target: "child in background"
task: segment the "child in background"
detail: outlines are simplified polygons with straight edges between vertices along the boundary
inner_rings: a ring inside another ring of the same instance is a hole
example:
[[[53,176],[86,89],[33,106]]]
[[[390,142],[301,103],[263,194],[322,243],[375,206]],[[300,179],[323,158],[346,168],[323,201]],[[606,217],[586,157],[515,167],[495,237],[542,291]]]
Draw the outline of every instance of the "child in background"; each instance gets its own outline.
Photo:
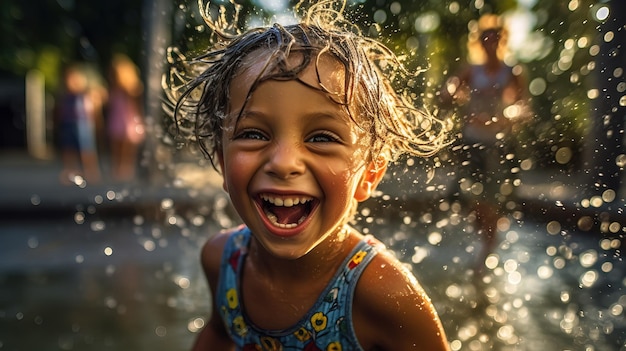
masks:
[[[210,238],[202,249],[201,260],[213,298],[213,310],[193,347],[197,350],[448,350],[445,333],[432,303],[413,275],[375,239],[366,237],[350,226],[357,204],[369,198],[384,175],[387,163],[403,153],[425,158],[445,145],[445,130],[441,122],[415,108],[408,92],[396,94],[390,77],[401,83],[402,66],[394,54],[379,42],[363,36],[342,17],[343,8],[336,10],[332,1],[322,1],[312,5],[299,24],[285,26],[277,25],[231,34],[211,19],[208,10],[201,9],[205,19],[220,39],[205,55],[185,64],[188,72],[171,75],[180,78],[194,76],[180,88],[172,85],[167,92],[175,106],[173,112],[179,132],[190,132],[210,160],[223,175],[223,186],[244,224]]]
[[[65,68],[63,75],[64,90],[59,102],[56,113],[59,137],[59,144],[63,165],[63,169],[60,178],[61,183],[66,184],[74,183],[80,185],[86,180],[91,183],[96,183],[100,181],[100,169],[97,151],[95,130],[96,108],[93,94],[90,94],[90,82],[84,66],[77,64],[72,64]]]
[[[116,54],[112,59],[110,71],[110,85],[108,115],[108,133],[110,140],[112,168],[113,177],[117,180],[124,181],[131,181],[135,176],[137,159],[139,147],[145,138],[142,105],[143,84],[140,80],[138,68],[128,56],[121,54]]]
[[[471,64],[466,66],[456,75],[449,78],[441,92],[442,105],[448,105],[453,101],[460,107],[459,111],[462,117],[462,136],[459,140],[462,144],[460,158],[465,166],[460,171],[462,176],[460,183],[463,195],[467,198],[476,218],[476,225],[483,242],[483,247],[479,254],[475,270],[476,278],[482,280],[485,270],[485,260],[497,246],[497,225],[500,218],[506,215],[513,190],[514,176],[510,171],[516,167],[517,159],[510,157],[515,154],[513,147],[513,140],[523,125],[529,121],[531,115],[521,66],[510,67],[503,60],[503,52],[506,47],[506,31],[501,25],[501,17],[491,14],[486,14],[477,21],[477,29],[469,34]]]

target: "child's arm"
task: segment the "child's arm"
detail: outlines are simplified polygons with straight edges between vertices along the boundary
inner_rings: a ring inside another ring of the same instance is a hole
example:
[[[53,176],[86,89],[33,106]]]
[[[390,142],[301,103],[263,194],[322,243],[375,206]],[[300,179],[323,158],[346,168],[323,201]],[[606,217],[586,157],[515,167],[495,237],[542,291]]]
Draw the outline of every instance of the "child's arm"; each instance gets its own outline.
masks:
[[[432,303],[413,275],[407,270],[393,257],[389,253],[381,252],[374,259],[365,270],[358,283],[354,301],[353,319],[355,330],[360,342],[364,349],[389,350],[414,350],[449,351],[449,346],[442,325]]]
[[[216,308],[212,308],[212,312],[207,324],[199,334],[195,342],[192,351],[221,350],[234,350],[234,345],[230,339],[225,329],[220,316]],[[201,257],[201,263],[208,282],[212,297],[212,305],[215,306],[216,287],[218,282],[221,259],[224,246],[229,236],[228,234],[221,234],[208,240],[202,248]]]

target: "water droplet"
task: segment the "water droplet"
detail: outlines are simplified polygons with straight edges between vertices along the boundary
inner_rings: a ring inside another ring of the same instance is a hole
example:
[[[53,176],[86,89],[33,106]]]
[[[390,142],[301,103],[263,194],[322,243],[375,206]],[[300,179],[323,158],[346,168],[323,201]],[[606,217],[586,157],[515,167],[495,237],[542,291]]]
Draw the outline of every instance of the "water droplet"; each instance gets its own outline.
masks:
[[[114,191],[110,190],[106,192],[106,198],[110,201],[114,200],[116,197],[116,193]]]
[[[586,272],[581,276],[580,281],[581,287],[589,288],[589,287],[593,286],[596,281],[598,280],[599,276],[597,271],[593,270],[590,270]]]
[[[436,245],[440,244],[442,240],[442,236],[441,233],[437,232],[432,232],[428,237],[428,242],[432,245]]]
[[[39,245],[39,241],[36,237],[32,237],[28,239],[27,244],[29,248],[33,249],[38,247]]]
[[[577,225],[580,230],[585,231],[590,231],[593,226],[593,218],[592,218],[589,216],[583,216],[577,221]]]
[[[103,196],[101,195],[96,195],[94,198],[94,203],[98,204],[102,204],[104,200]]]
[[[203,329],[205,325],[205,323],[204,319],[200,318],[195,318],[191,320],[190,320],[187,326],[187,327],[189,331],[194,333],[199,331]]]
[[[550,221],[546,226],[547,232],[552,235],[555,235],[561,232],[561,226],[560,222],[556,221]]]
[[[168,198],[164,198],[161,202],[161,207],[163,210],[170,209],[173,207],[174,202],[172,199]]]
[[[85,219],[85,214],[82,212],[76,212],[74,215],[74,219],[75,223],[79,224],[83,224]]]
[[[95,232],[99,232],[104,230],[106,227],[106,225],[104,221],[95,221],[90,224],[90,226],[91,230]]]
[[[603,197],[597,196],[593,196],[590,200],[591,207],[592,206],[598,208],[602,206],[604,202],[602,198]]]
[[[596,20],[602,21],[606,20],[609,16],[610,12],[608,7],[606,6],[602,6],[596,9],[594,16],[595,15]]]
[[[114,309],[118,305],[117,301],[114,297],[108,296],[106,296],[104,302],[105,306],[111,309]]]
[[[610,313],[614,316],[619,316],[623,314],[624,312],[624,306],[618,303],[614,304],[610,307]]]
[[[555,155],[555,160],[560,164],[565,164],[569,163],[573,155],[573,154],[572,150],[568,147],[563,147],[558,149]]]
[[[553,276],[553,270],[551,267],[547,266],[540,266],[537,271],[537,276],[541,279],[547,279]]]
[[[583,252],[580,256],[580,263],[582,267],[588,268],[592,266],[597,262],[598,256],[596,251],[594,250],[589,250],[585,252]]]
[[[31,203],[32,204],[36,206],[40,204],[41,203],[41,199],[38,194],[37,196],[36,194],[34,195],[32,195],[30,199]]]
[[[180,288],[185,289],[189,288],[190,284],[190,280],[187,277],[179,276],[174,279],[176,283]]]
[[[151,252],[155,250],[156,246],[155,242],[154,241],[149,239],[145,239],[141,244],[145,250]]]
[[[449,298],[456,299],[460,298],[462,295],[462,289],[457,284],[453,284],[448,286],[445,293]]]
[[[561,270],[562,269],[566,266],[566,260],[561,257],[556,257],[553,261],[553,266],[557,269]]]
[[[492,270],[496,268],[497,267],[499,263],[499,259],[498,255],[494,254],[491,254],[486,258],[485,262],[485,266],[490,269]]]
[[[423,261],[429,255],[429,251],[426,249],[425,249],[418,246],[414,247],[415,252],[411,259],[413,263],[417,264]]]
[[[166,336],[167,332],[167,331],[166,327],[162,326],[158,326],[155,328],[155,332],[157,336],[162,337]]]

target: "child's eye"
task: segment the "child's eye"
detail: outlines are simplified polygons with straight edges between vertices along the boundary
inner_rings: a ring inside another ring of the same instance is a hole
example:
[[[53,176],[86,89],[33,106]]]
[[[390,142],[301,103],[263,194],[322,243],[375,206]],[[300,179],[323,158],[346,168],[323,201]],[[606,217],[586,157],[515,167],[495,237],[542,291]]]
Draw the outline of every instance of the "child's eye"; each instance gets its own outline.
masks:
[[[320,132],[311,136],[306,142],[323,143],[339,142],[340,138],[335,134],[331,132],[326,131],[324,132]]]
[[[234,138],[235,139],[239,139],[258,140],[267,140],[267,138],[264,133],[258,130],[257,130],[251,129],[253,130],[244,130],[237,134]]]

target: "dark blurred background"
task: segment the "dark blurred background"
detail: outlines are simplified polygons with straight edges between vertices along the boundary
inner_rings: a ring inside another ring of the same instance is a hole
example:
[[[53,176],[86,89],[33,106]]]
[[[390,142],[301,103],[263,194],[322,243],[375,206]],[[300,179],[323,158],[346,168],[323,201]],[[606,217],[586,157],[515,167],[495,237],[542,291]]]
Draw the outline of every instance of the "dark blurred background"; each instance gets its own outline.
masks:
[[[436,96],[446,78],[463,64],[467,55],[467,35],[474,22],[482,15],[490,13],[506,16],[511,26],[509,63],[524,65],[535,117],[532,124],[519,135],[520,157],[533,160],[533,167],[549,167],[568,171],[583,170],[593,173],[610,173],[597,171],[598,167],[614,167],[615,158],[623,153],[617,132],[607,138],[606,128],[622,131],[624,106],[615,95],[612,100],[615,118],[605,119],[600,93],[619,79],[612,78],[616,62],[623,62],[623,50],[618,49],[623,43],[623,1],[584,0],[558,1],[511,0],[503,1],[421,1],[399,2],[379,0],[358,0],[356,9],[350,13],[368,35],[378,35],[395,50],[408,56],[407,66],[426,68],[415,88],[425,105],[437,108]],[[45,90],[45,129],[45,146],[54,148],[54,135],[50,117],[60,85],[61,67],[75,61],[86,62],[104,76],[113,53],[124,53],[140,66],[147,90],[148,116],[160,119],[157,97],[160,93],[160,76],[165,70],[165,50],[172,44],[187,53],[201,50],[208,39],[195,2],[152,0],[114,0],[103,2],[91,2],[71,0],[40,0],[29,2],[7,0],[0,3],[1,29],[4,34],[0,40],[0,91],[1,131],[0,146],[3,150],[24,149],[28,145],[25,99],[25,82],[29,71],[42,77]],[[292,4],[287,1],[258,1],[242,2],[244,9],[240,23],[260,24],[280,18]],[[593,156],[599,152],[611,154],[600,160]],[[607,44],[605,34],[612,32],[614,36]],[[38,149],[36,153],[43,155],[50,151]],[[611,55],[619,55],[620,59],[610,60]],[[604,10],[613,7],[608,16]],[[40,139],[30,143],[41,144]]]
[[[194,149],[177,144],[167,130],[172,121],[162,110],[162,77],[169,72],[168,56],[179,51],[190,57],[206,48],[209,38],[195,1],[143,0],[1,0],[0,5],[0,285],[0,350],[187,350],[212,307],[198,261],[198,250],[209,235],[238,223],[221,188],[220,179]],[[509,212],[498,219],[496,245],[484,263],[478,254],[483,244],[472,214],[459,195],[458,173],[465,162],[446,150],[429,161],[405,160],[390,168],[379,197],[364,205],[357,219],[363,231],[374,233],[410,265],[437,306],[453,350],[626,350],[626,287],[623,247],[626,224],[624,126],[626,103],[625,61],[626,0],[425,0],[421,1],[355,0],[347,13],[366,34],[379,38],[404,58],[409,70],[425,69],[415,80],[412,93],[427,109],[453,121],[453,132],[461,131],[460,108],[440,105],[440,93],[447,79],[467,63],[469,34],[475,33],[480,17],[494,13],[507,20],[509,49],[505,63],[523,69],[533,119],[514,134],[515,187]],[[144,88],[143,105],[147,133],[136,162],[136,178],[123,182],[110,179],[110,149],[102,124],[96,130],[102,175],[101,183],[86,182],[81,178],[64,179],[55,114],[61,101],[63,69],[76,62],[87,68],[92,84],[107,88],[110,61],[121,52],[137,65]],[[293,21],[290,0],[242,0],[241,26]],[[486,282],[476,284],[472,270],[476,262],[487,266]],[[212,1],[212,15],[223,4],[228,18],[232,7],[228,0]],[[427,166],[434,164],[437,169],[432,175]]]

